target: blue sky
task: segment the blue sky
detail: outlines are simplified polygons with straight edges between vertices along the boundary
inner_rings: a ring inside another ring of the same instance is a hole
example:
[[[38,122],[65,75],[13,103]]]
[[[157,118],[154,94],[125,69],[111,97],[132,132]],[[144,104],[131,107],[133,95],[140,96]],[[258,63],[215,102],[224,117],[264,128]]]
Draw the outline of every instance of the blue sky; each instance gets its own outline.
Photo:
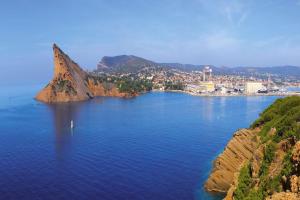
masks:
[[[300,0],[294,0],[155,0],[53,0],[49,1],[33,0],[12,0],[1,2],[0,13],[0,23],[1,27],[0,36],[0,55],[1,63],[0,84],[9,83],[12,79],[25,80],[32,83],[46,82],[51,78],[53,69],[52,58],[52,43],[55,42],[67,53],[84,68],[93,69],[101,58],[106,55],[132,54],[160,62],[176,62],[196,64],[211,64],[219,66],[264,66],[287,65],[300,65]]]

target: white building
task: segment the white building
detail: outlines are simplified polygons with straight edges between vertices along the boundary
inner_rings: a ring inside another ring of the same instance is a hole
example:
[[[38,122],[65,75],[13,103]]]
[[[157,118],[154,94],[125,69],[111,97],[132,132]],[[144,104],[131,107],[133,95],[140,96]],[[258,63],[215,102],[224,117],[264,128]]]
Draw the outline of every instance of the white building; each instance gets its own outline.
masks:
[[[186,86],[186,90],[190,92],[197,93],[201,92],[200,91],[199,86],[194,84],[189,84]]]
[[[212,76],[212,70],[209,66],[205,66],[202,73],[203,77],[203,81],[210,81]]]
[[[264,88],[261,82],[246,82],[245,87],[245,93],[248,94],[252,94],[256,93],[260,90]]]
[[[224,95],[228,92],[227,88],[225,87],[221,87],[220,89],[220,93]]]

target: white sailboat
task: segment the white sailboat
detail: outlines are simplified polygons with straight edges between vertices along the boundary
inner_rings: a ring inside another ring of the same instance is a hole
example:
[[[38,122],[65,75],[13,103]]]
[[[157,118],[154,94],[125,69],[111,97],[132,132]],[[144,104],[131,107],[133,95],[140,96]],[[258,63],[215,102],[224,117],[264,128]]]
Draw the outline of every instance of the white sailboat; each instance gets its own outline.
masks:
[[[72,119],[71,122],[70,128],[73,129],[74,128],[74,124]]]

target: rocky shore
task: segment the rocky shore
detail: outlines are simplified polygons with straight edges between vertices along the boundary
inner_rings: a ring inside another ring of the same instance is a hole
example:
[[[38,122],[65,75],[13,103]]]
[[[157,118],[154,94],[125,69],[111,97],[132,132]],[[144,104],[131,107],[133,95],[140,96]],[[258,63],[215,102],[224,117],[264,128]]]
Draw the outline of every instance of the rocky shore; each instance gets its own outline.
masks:
[[[237,94],[229,94],[211,93],[195,93],[183,90],[155,90],[155,89],[152,91],[157,92],[168,92],[183,93],[188,94],[194,96],[211,97],[232,97],[249,96],[285,96],[296,96],[300,95],[300,93],[298,92],[280,92],[264,93],[246,94],[241,93]]]
[[[237,131],[227,145],[222,154],[220,154],[214,162],[213,169],[208,179],[205,184],[205,189],[210,192],[217,192],[226,193],[234,183],[236,176],[243,164],[251,158],[254,152],[257,147],[257,137],[256,139],[257,130],[242,129]]]
[[[236,132],[228,143],[223,152],[216,158],[210,175],[204,186],[208,192],[221,193],[226,194],[225,200],[293,200],[300,199],[300,138],[299,134],[300,126],[299,122],[300,118],[300,97],[296,96],[292,96],[277,100],[261,114],[259,118],[247,129],[242,129]]]

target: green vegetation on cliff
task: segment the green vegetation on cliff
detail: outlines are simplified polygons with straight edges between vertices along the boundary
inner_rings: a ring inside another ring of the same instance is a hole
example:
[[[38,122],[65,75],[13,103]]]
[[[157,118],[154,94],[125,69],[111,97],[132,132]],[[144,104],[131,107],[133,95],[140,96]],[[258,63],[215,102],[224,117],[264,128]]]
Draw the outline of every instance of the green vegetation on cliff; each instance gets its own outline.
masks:
[[[142,92],[149,91],[152,89],[152,84],[150,81],[143,79],[136,79],[126,78],[122,78],[117,81],[118,90],[119,88],[120,92],[138,93]]]
[[[281,141],[283,139],[288,138],[294,136],[299,140],[300,126],[299,122],[300,120],[300,97],[296,96],[291,96],[293,97],[288,97],[281,99],[276,100],[272,105],[268,107],[252,125],[251,127],[253,128],[257,127],[262,126],[262,130],[261,133],[262,139],[266,140],[271,139],[268,135],[268,131],[272,128],[276,128],[276,133],[272,139],[277,142]]]
[[[92,79],[95,85],[99,84],[103,84],[105,86],[110,86],[110,84],[114,84],[118,88],[120,92],[132,94],[135,94],[152,90],[152,82],[146,79],[142,79],[134,76],[120,76],[122,77],[114,76],[108,76],[104,74],[100,76],[89,76],[88,78]]]
[[[264,176],[267,175],[268,171],[268,169],[270,165],[273,160],[275,152],[275,144],[272,142],[270,142],[266,147],[264,152],[264,156],[260,169],[259,174],[260,176]]]
[[[241,200],[245,198],[248,194],[250,189],[251,179],[251,171],[250,166],[251,165],[247,164],[240,170],[239,178],[239,180],[238,178],[239,183],[234,193],[235,199],[237,200]]]
[[[166,81],[164,85],[165,85],[164,89],[167,90],[184,90],[184,86],[185,87],[183,83],[182,82],[178,82],[174,83],[170,81]]]
[[[238,184],[234,192],[234,200],[262,200],[271,195],[277,192],[287,191],[291,191],[291,179],[292,175],[299,177],[300,174],[292,163],[292,150],[297,142],[300,140],[300,97],[298,96],[285,97],[287,98],[278,99],[270,106],[265,111],[261,113],[259,118],[251,125],[251,128],[259,128],[260,130],[259,136],[260,140],[260,144],[259,145],[263,147],[263,157],[259,163],[259,168],[258,175],[253,174],[251,165],[252,160],[241,169],[238,181]]]
[[[56,83],[51,86],[53,90],[55,93],[59,92],[63,92],[70,95],[76,95],[77,93],[72,84],[71,81],[63,79],[60,77],[54,82]]]

